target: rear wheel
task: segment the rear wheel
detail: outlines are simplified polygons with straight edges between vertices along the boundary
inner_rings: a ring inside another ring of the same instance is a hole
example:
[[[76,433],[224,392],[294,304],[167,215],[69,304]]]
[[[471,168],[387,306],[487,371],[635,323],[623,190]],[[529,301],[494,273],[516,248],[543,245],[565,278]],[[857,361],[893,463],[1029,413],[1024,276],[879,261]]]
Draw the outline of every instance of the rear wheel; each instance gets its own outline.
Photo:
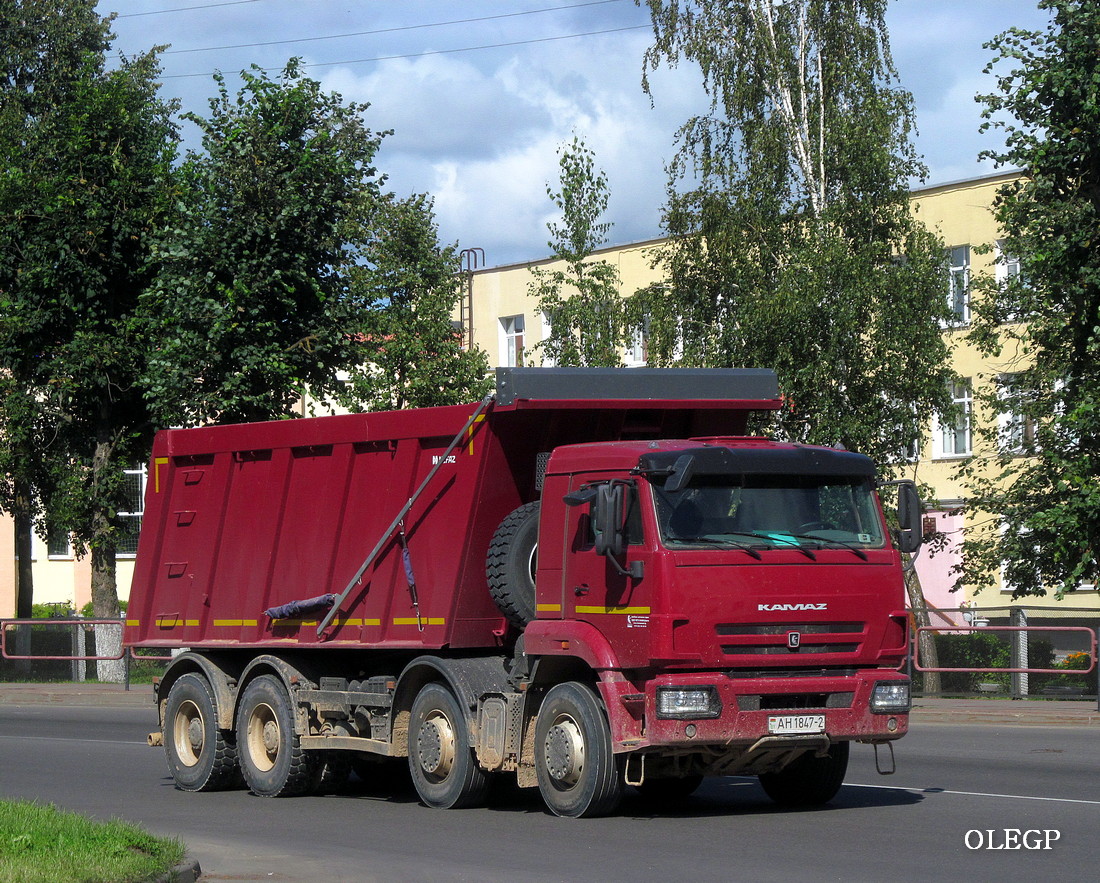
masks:
[[[438,808],[462,808],[478,805],[484,802],[488,786],[488,776],[478,766],[472,750],[464,714],[453,694],[441,684],[429,683],[422,688],[414,701],[411,711],[408,751],[409,767],[414,785],[422,801],[428,806]]]
[[[778,772],[761,774],[758,779],[768,796],[778,804],[785,806],[812,806],[825,804],[837,794],[843,782],[848,763],[850,747],[850,742],[837,742],[832,745],[824,756],[806,753]]]
[[[248,684],[243,693],[237,718],[237,736],[241,767],[247,785],[256,795],[272,797],[299,795],[311,791],[318,783],[318,766],[324,759],[303,751],[294,730],[294,715],[290,697],[283,683],[273,675],[263,675]]]
[[[188,672],[172,683],[165,708],[163,738],[169,768],[177,786],[184,791],[208,791],[221,790],[240,785],[240,776],[235,743],[231,733],[220,728],[212,690],[206,679],[199,675]]]
[[[576,818],[604,815],[614,811],[621,799],[623,787],[618,764],[613,753],[609,725],[601,702],[592,688],[576,682],[566,682],[552,687],[542,702],[535,722],[535,763],[540,792],[548,808],[557,815]]]

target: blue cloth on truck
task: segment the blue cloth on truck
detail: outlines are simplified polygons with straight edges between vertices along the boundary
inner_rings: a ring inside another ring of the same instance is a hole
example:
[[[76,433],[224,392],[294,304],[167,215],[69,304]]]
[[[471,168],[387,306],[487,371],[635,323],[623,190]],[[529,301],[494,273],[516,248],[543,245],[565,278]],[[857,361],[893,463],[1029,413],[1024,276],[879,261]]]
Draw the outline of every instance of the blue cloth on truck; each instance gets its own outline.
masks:
[[[283,619],[292,618],[330,607],[337,599],[337,594],[327,594],[304,600],[292,601],[282,605],[270,608],[264,611],[265,615],[273,619]]]

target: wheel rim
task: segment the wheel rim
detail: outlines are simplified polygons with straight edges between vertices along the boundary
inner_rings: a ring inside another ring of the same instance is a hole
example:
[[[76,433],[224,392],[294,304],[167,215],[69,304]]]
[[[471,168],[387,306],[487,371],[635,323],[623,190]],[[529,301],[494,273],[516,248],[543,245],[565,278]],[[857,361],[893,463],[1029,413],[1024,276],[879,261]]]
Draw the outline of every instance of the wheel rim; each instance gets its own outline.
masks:
[[[453,768],[456,756],[454,729],[450,721],[441,710],[433,710],[426,717],[418,731],[416,741],[417,757],[420,767],[428,781],[435,783],[445,780]]]
[[[252,709],[249,718],[247,732],[247,743],[250,758],[257,769],[264,772],[271,770],[277,762],[281,744],[281,731],[275,711],[269,705],[262,703]]]
[[[195,766],[201,758],[205,741],[205,722],[200,708],[191,699],[182,702],[176,712],[172,730],[175,753],[182,764],[189,767]]]
[[[585,747],[583,734],[578,724],[571,716],[563,715],[555,720],[547,732],[544,743],[544,754],[547,771],[554,786],[561,790],[566,790],[575,786],[583,774],[585,763]]]

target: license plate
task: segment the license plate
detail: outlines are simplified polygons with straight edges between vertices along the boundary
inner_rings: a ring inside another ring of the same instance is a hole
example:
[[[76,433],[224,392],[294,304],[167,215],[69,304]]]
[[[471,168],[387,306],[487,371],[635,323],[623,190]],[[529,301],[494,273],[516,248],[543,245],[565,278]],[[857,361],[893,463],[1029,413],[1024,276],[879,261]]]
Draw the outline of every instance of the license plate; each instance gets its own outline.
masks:
[[[768,733],[775,735],[798,734],[810,734],[821,733],[825,731],[825,714],[809,714],[802,715],[768,716]]]

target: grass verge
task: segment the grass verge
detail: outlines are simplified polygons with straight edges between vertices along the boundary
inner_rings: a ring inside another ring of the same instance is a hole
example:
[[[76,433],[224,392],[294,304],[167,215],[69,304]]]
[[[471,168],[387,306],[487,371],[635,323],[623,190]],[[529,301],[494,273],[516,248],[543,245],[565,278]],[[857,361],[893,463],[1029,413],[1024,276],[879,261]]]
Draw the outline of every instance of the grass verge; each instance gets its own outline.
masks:
[[[0,801],[0,880],[24,883],[137,883],[165,873],[184,859],[185,849],[179,840],[154,836],[135,825],[118,820],[100,823],[77,814],[59,810],[54,806],[22,801]]]

